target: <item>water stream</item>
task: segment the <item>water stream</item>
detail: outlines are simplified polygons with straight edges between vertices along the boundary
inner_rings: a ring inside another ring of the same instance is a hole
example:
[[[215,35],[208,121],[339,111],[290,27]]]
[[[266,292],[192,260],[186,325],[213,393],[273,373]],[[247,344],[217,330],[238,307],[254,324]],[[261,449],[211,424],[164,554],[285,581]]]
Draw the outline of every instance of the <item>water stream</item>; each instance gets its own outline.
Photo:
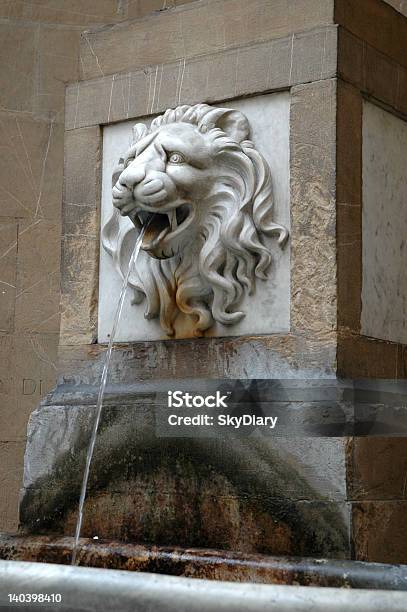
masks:
[[[123,307],[130,274],[136,262],[141,246],[142,241],[147,225],[145,225],[139,234],[133,251],[130,258],[128,268],[124,278],[115,314],[114,320],[106,353],[103,368],[96,407],[95,419],[93,425],[91,437],[87,453],[85,468],[81,488],[77,521],[76,526],[74,543],[72,553],[71,564],[76,566],[79,540],[81,532],[83,517],[83,513],[91,464],[93,456],[102,410],[104,396],[112,354],[114,342]]]

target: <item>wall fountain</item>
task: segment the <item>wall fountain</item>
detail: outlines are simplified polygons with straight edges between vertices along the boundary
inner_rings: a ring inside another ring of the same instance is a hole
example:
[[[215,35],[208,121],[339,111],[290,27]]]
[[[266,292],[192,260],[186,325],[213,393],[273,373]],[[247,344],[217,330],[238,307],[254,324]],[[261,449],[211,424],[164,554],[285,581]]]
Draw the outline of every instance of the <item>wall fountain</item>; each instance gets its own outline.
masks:
[[[382,232],[380,194],[385,183],[394,185],[387,209],[396,244],[403,239],[397,207],[407,191],[399,164],[385,161],[383,143],[395,136],[399,153],[407,149],[404,99],[386,94],[386,74],[375,80],[369,59],[390,55],[395,69],[404,76],[407,68],[387,40],[371,40],[353,14],[333,10],[335,3],[307,0],[307,9],[282,19],[274,3],[251,3],[271,19],[237,32],[225,0],[208,0],[89,35],[98,54],[83,53],[86,80],[67,87],[64,222],[62,270],[63,303],[58,384],[30,417],[21,506],[21,536],[3,540],[0,549],[15,559],[70,562],[85,464],[89,469],[74,561],[79,564],[231,580],[406,589],[401,570],[354,561],[406,562],[405,550],[377,526],[378,506],[396,533],[400,531],[401,494],[386,500],[376,496],[365,462],[377,446],[390,444],[389,462],[400,450],[391,439],[401,430],[379,429],[379,438],[359,435],[367,421],[356,414],[361,404],[388,419],[394,386],[372,380],[406,378],[405,327],[396,324],[402,307],[395,301],[393,323],[382,316],[389,304],[376,304],[371,288],[382,282],[406,295],[407,282],[391,272],[372,281],[381,243],[373,253],[367,237]],[[206,10],[216,24],[221,20],[231,41],[203,49],[196,47],[193,34],[199,10]],[[133,33],[162,32],[162,45],[151,66],[134,48]],[[177,390],[180,395],[225,397],[226,406],[170,406],[168,397]],[[377,0],[380,17],[404,32],[407,20]],[[184,27],[182,54],[166,34],[177,19]],[[388,271],[401,268],[396,247],[388,257]],[[193,427],[187,419],[205,412],[208,426]],[[234,9],[243,20],[249,3],[234,1]],[[363,80],[350,56],[356,53],[363,65]],[[253,417],[246,426],[235,427],[246,413]],[[349,379],[372,379],[367,388]],[[180,417],[175,428],[168,418],[170,413]],[[219,413],[233,417],[220,424]],[[322,566],[311,558],[330,559]]]

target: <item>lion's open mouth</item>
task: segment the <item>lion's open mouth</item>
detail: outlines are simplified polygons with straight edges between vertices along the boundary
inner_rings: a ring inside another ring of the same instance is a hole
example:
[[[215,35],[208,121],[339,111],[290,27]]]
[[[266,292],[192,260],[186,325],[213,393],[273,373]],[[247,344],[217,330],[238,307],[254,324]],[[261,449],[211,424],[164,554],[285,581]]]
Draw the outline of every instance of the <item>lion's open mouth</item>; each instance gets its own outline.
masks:
[[[176,253],[175,247],[176,239],[186,228],[190,224],[191,218],[191,208],[187,205],[181,205],[168,212],[163,213],[143,211],[138,211],[136,220],[140,226],[145,228],[142,244],[142,249],[155,255],[158,248],[162,257],[173,257]]]

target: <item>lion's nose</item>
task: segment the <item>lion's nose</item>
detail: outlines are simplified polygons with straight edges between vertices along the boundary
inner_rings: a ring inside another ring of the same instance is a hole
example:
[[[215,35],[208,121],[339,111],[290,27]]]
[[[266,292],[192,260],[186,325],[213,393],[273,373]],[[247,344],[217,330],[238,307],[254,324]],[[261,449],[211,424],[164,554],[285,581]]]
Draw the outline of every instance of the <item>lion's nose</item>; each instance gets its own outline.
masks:
[[[141,165],[131,165],[123,171],[119,178],[119,183],[130,190],[134,189],[135,186],[139,183],[145,178],[146,174],[145,168]]]

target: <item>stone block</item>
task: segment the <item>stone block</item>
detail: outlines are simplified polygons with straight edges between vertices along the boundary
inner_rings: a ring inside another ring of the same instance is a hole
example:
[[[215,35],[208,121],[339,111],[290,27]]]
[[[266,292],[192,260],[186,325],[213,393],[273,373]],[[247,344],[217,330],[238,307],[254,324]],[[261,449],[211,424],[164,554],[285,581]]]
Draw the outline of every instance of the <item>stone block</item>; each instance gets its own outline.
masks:
[[[58,0],[13,0],[9,9],[8,14],[8,18],[21,19],[34,22],[71,24],[81,26],[103,24],[121,20],[127,16],[127,11],[123,10],[123,4],[118,0],[66,0],[62,3]]]
[[[407,123],[401,119],[369,102],[365,102],[363,108],[363,215],[362,220],[363,254],[362,307],[361,324],[362,333],[368,336],[406,344],[407,340],[406,304],[407,298],[407,270],[405,263],[407,252],[407,221],[405,213],[405,204],[407,196],[407,184],[405,172],[405,160],[407,156]]]
[[[87,227],[91,222],[89,215],[96,217],[98,205],[97,201],[100,195],[101,149],[102,143],[100,126],[91,128],[79,129],[66,132],[65,139],[65,176],[63,222],[63,235],[88,234],[95,235],[96,227]],[[75,210],[70,210],[69,206],[74,206]],[[77,227],[73,226],[76,220]]]
[[[406,492],[407,452],[407,439],[403,438],[361,437],[353,440],[351,476],[348,486],[350,498],[354,500],[377,500],[404,499]]]
[[[142,542],[148,539],[162,545],[200,546],[285,554],[319,554],[348,557],[349,507],[344,501],[343,440],[301,440],[296,449],[294,441],[285,448],[283,439],[275,449],[268,440],[259,438],[227,440],[161,439],[154,435],[154,423],[158,413],[148,392],[127,406],[122,398],[105,407],[100,425],[89,482],[83,534]],[[61,533],[70,533],[75,520],[82,473],[94,410],[92,405],[82,406],[76,401],[74,405],[42,406],[31,416],[25,466],[25,489],[21,515],[24,526],[33,532],[49,529]],[[318,476],[320,455],[325,457],[327,467],[325,483]],[[304,462],[299,472],[297,465],[301,447]]]
[[[337,307],[336,294],[336,205],[335,201],[336,183],[336,81],[328,80],[292,88],[291,110],[291,204],[292,226],[291,251],[292,257],[292,331],[312,330],[317,333],[334,330],[336,326]]]
[[[399,366],[399,346],[393,343],[375,340],[367,337],[355,335],[344,335],[340,334],[338,338],[338,351],[337,355],[338,363],[338,375],[353,378],[385,378],[390,379],[403,377],[403,371]]]
[[[50,116],[55,117],[58,122],[63,123],[65,89],[66,83],[77,80],[79,75],[79,51],[80,29],[72,29],[62,26],[49,26],[41,24],[39,35],[37,81],[35,94],[33,98],[33,112],[38,116],[46,118]]]
[[[395,11],[386,3],[381,0],[347,0],[335,0],[335,22],[344,27],[357,37],[398,63],[407,67],[407,57],[405,51],[405,41],[407,37],[407,20]]]
[[[81,47],[82,79],[89,79],[115,73],[132,71],[150,64],[160,64],[260,41],[266,38],[283,37],[289,34],[333,23],[333,0],[304,0],[294,5],[288,0],[271,3],[267,0],[255,0],[249,3],[244,0],[213,0],[203,3],[192,3],[173,11],[163,11],[140,21],[129,22],[125,27],[89,32],[83,35]]]
[[[2,60],[0,70],[0,107],[18,111],[31,111],[34,91],[37,42],[39,26],[32,24],[21,24],[2,22],[0,26],[0,52]]]
[[[1,216],[38,219],[44,217],[48,219],[59,219],[61,212],[63,164],[63,127],[52,122],[35,120],[29,115],[18,113],[12,114],[5,112],[0,112],[0,132],[1,136],[0,157],[0,202]]]
[[[61,301],[62,305],[61,320],[61,344],[72,344],[91,343],[95,341],[97,330],[97,325],[98,257],[99,250],[98,242],[95,238],[87,236],[65,236],[63,240],[62,283],[62,290]]]
[[[225,99],[282,89],[314,79],[322,80],[336,76],[337,54],[337,30],[333,25],[297,35],[270,40],[249,46],[223,50],[215,54],[195,57],[180,58],[176,62],[164,63],[145,67],[140,70],[68,85],[66,103],[66,130],[99,125],[160,112],[180,104],[196,104],[204,100],[209,103]],[[263,69],[264,63],[268,69]]]
[[[357,560],[384,563],[394,563],[407,564],[407,536],[404,528],[407,509],[407,501],[390,501],[385,500],[353,503],[352,512],[353,538],[354,553]]]

